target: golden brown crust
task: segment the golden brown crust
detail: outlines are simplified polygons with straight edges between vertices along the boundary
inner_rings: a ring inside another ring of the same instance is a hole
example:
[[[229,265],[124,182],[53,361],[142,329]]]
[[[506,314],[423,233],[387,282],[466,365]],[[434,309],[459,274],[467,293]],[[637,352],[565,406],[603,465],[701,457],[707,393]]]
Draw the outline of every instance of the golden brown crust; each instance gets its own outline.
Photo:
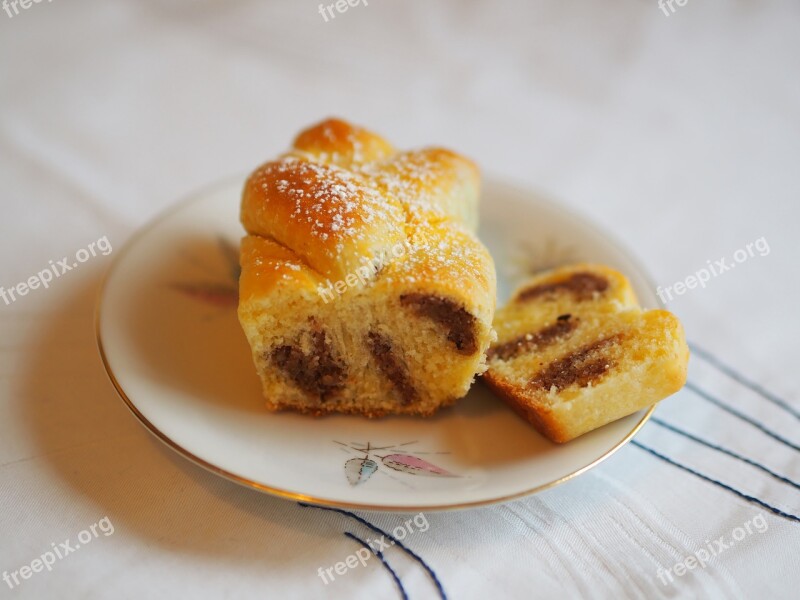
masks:
[[[293,145],[293,153],[300,155],[306,153],[312,156],[314,160],[347,168],[355,164],[379,161],[389,158],[395,152],[391,144],[380,136],[365,129],[336,118],[330,118],[301,132],[295,139]]]
[[[533,409],[518,387],[510,384],[488,370],[481,377],[482,381],[522,418],[532,424],[536,430],[549,439],[557,443],[562,443],[569,440],[565,432],[559,427],[559,423],[554,420],[547,409],[543,407],[538,410]]]
[[[472,162],[450,151],[436,148],[394,154],[390,145],[377,135],[339,120],[329,120],[305,131],[298,136],[294,150],[279,160],[268,162],[254,171],[245,184],[241,208],[241,220],[248,233],[266,238],[293,250],[306,264],[325,277],[334,280],[344,277],[362,265],[364,257],[384,255],[406,239],[405,225],[439,219],[444,227],[460,223],[473,231],[476,224],[479,173]]]
[[[267,163],[255,171],[246,182],[242,201],[241,220],[248,233],[271,239],[297,253],[307,264],[326,277],[338,279],[360,266],[360,257],[376,252],[385,252],[403,238],[402,229],[405,219],[402,209],[396,201],[382,196],[362,177],[335,166],[296,159],[286,159]]]
[[[428,148],[398,153],[388,159],[366,166],[365,171],[373,180],[382,194],[397,198],[407,214],[407,220],[412,223],[437,218],[452,218],[461,221],[473,234],[477,227],[477,206],[479,170],[473,162],[458,154],[444,148]]]

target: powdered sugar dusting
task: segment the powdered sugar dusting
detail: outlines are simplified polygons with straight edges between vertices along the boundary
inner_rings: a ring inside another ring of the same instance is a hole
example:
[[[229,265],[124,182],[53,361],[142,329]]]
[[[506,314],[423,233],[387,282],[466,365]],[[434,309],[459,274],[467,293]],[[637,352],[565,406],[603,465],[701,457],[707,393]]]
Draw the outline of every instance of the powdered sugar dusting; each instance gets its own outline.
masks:
[[[460,228],[458,216],[451,213],[455,204],[452,197],[459,178],[457,158],[445,151],[431,150],[397,153],[385,160],[366,161],[362,131],[351,128],[345,133],[328,123],[320,127],[320,135],[327,142],[323,147],[338,148],[345,152],[296,150],[277,161],[267,164],[254,174],[250,184],[261,190],[262,204],[254,209],[268,215],[274,208],[272,202],[279,202],[283,212],[288,204],[288,220],[305,225],[312,239],[319,240],[320,249],[336,260],[361,249],[361,255],[355,257],[356,262],[369,252],[371,239],[383,243],[387,239],[383,231],[405,227],[407,235],[400,235],[410,251],[403,253],[403,260],[397,260],[396,275],[413,282],[418,269],[447,271],[458,277],[481,277],[481,270],[472,263],[482,264],[482,260],[452,230],[433,236],[414,233],[418,226],[427,230],[427,223],[434,219],[443,229]],[[275,227],[286,227],[264,218]]]
[[[296,157],[286,157],[279,161],[267,164],[255,177],[254,184],[261,190],[264,201],[263,211],[270,210],[270,203],[281,197],[281,202],[289,201],[289,216],[291,220],[309,225],[309,234],[323,241],[336,241],[328,248],[340,255],[349,242],[365,240],[365,224],[384,222],[398,219],[397,208],[386,203],[376,188],[360,174],[334,165],[303,160]]]

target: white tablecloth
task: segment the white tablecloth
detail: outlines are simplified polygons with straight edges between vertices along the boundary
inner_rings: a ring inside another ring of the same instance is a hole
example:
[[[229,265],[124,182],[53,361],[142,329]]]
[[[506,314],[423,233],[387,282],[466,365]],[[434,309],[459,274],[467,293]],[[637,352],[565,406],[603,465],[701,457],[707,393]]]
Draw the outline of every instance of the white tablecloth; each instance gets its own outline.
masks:
[[[0,309],[0,571],[8,575],[26,565],[43,570],[0,582],[3,598],[401,598],[437,598],[435,576],[448,598],[632,597],[796,598],[800,580],[800,475],[798,419],[797,208],[800,183],[800,6],[795,2],[674,2],[660,10],[656,0],[595,3],[368,0],[324,20],[317,2],[16,1],[0,12],[0,135],[2,187],[0,285],[9,288],[106,235],[115,251],[149,218],[195,188],[248,168],[284,149],[297,130],[328,115],[340,115],[382,132],[400,147],[442,142],[473,157],[490,173],[537,188],[591,217],[636,252],[661,286],[670,286],[759,240],[770,247],[667,303],[683,320],[692,342],[734,370],[729,374],[695,352],[688,389],[664,403],[634,441],[601,466],[555,489],[510,504],[463,512],[428,514],[429,529],[405,540],[415,557],[394,546],[384,556],[400,583],[376,560],[325,584],[317,573],[360,548],[345,532],[363,539],[378,535],[352,516],[272,498],[215,477],[162,447],[118,401],[97,355],[91,316],[99,281],[112,255],[95,257]],[[86,530],[93,540],[45,568],[32,561]],[[355,513],[374,527],[389,531],[404,519],[402,515]],[[684,433],[742,456],[726,454]]]

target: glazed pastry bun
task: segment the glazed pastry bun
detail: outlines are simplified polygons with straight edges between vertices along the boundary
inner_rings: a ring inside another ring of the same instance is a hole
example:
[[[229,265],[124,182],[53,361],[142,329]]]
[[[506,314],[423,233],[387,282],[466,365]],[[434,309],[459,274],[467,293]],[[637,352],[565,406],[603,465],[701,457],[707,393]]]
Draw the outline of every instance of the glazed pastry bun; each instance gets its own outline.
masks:
[[[242,241],[239,319],[250,344],[268,410],[290,409],[317,415],[330,412],[355,413],[372,417],[390,414],[428,415],[466,394],[476,374],[485,369],[484,355],[492,338],[496,280],[493,260],[475,235],[480,174],[472,161],[439,147],[400,153],[378,135],[340,120],[328,120],[300,133],[288,153],[255,169],[244,186],[240,218],[248,234]]]

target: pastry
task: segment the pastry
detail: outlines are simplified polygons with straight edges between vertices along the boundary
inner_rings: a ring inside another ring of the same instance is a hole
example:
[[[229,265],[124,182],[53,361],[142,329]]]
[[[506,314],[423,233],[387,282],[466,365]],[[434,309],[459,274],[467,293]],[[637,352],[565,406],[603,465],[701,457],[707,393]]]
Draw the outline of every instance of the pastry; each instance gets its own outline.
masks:
[[[621,274],[604,266],[580,264],[552,270],[538,275],[520,287],[507,305],[497,311],[494,322],[498,337],[487,353],[488,369],[482,379],[515,410],[551,441],[562,443],[655,403],[679,390],[685,383],[689,353],[682,326],[675,316],[664,310],[641,310],[628,280]]]
[[[240,218],[248,235],[242,241],[239,319],[250,345],[268,410],[290,409],[316,415],[333,412],[355,413],[373,417],[388,414],[427,415],[465,395],[476,374],[485,369],[485,354],[493,335],[491,324],[495,306],[495,271],[491,256],[475,235],[479,179],[475,164],[451,151],[435,148],[400,153],[378,135],[333,118],[302,132],[286,154],[257,168],[244,184]]]

